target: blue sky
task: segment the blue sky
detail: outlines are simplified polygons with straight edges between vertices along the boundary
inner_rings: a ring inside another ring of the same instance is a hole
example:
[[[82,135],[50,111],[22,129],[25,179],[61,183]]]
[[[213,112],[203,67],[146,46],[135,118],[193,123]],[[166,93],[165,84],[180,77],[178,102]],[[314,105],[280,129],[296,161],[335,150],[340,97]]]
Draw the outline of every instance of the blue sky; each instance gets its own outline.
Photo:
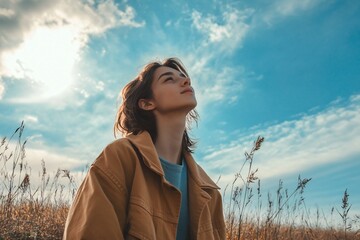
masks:
[[[360,5],[357,1],[323,0],[304,1],[286,0],[262,1],[136,1],[93,0],[75,1],[66,0],[16,1],[5,0],[0,2],[0,136],[8,136],[24,120],[28,140],[27,159],[36,169],[40,167],[40,161],[44,158],[49,169],[66,168],[74,172],[93,161],[105,145],[113,140],[112,127],[118,103],[118,95],[123,86],[148,62],[174,56],[179,57],[188,69],[196,92],[201,120],[193,132],[199,142],[195,157],[214,179],[221,175],[219,185],[223,186],[232,181],[243,160],[243,152],[250,149],[253,142],[259,134],[265,137],[265,143],[254,159],[265,189],[273,189],[281,178],[290,189],[296,187],[297,175],[312,179],[305,192],[308,206],[321,206],[326,210],[334,206],[340,208],[342,194],[347,187],[353,206],[351,212],[360,213],[359,169],[360,138]]]

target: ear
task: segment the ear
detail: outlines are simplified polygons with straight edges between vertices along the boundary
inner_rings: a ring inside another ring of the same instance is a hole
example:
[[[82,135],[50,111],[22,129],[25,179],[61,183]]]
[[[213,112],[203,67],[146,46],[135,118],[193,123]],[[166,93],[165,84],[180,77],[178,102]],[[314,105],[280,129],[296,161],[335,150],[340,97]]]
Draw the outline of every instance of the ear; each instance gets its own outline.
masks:
[[[153,101],[150,99],[140,99],[138,102],[139,109],[140,108],[144,110],[149,111],[150,111],[155,109],[155,105]]]

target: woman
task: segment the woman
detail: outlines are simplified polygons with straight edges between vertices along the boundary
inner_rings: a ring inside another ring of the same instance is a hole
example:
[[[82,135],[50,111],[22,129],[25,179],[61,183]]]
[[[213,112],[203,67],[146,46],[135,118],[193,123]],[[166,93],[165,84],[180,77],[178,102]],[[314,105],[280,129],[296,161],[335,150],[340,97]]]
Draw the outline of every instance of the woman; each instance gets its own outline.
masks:
[[[119,109],[114,127],[114,133],[120,131],[125,136],[108,145],[92,165],[80,188],[70,209],[66,223],[63,239],[207,239],[225,239],[225,228],[221,196],[216,185],[207,175],[201,167],[197,165],[191,155],[194,144],[188,134],[187,123],[193,120],[197,120],[198,115],[194,109],[197,104],[194,91],[187,73],[180,61],[174,58],[169,58],[162,63],[154,62],[146,65],[137,77],[125,86],[122,92],[122,103]]]

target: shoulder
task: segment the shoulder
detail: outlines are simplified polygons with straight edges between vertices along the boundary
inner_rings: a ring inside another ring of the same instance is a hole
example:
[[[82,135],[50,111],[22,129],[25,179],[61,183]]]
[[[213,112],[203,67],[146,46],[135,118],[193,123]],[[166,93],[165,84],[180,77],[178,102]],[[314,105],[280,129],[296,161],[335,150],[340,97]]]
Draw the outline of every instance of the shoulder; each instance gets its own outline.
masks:
[[[136,167],[139,161],[135,152],[129,140],[125,138],[121,138],[114,141],[107,145],[102,151],[93,163],[89,171],[89,175],[97,177],[99,182],[104,185],[106,182],[112,186],[116,186],[123,191],[130,188],[132,180],[133,179]]]
[[[100,155],[105,153],[122,154],[125,152],[130,151],[132,150],[132,146],[128,139],[126,138],[119,138],[121,139],[117,139],[110,143],[105,147]]]
[[[136,160],[136,154],[131,144],[127,138],[122,138],[114,141],[107,145],[102,151],[96,159],[93,165],[101,168],[114,169],[114,168],[118,169],[119,167],[127,169],[133,167],[134,163],[134,160]]]

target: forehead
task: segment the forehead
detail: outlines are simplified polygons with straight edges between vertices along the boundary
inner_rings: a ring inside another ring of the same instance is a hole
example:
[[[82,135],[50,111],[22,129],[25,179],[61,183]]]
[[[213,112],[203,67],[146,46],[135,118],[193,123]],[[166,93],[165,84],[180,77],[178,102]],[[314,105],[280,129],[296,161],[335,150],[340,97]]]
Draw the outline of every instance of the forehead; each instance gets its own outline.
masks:
[[[179,73],[179,71],[175,69],[165,66],[162,66],[158,68],[155,71],[153,76],[153,80],[155,80],[155,81],[159,79],[159,77],[165,73],[173,73],[174,75]]]

